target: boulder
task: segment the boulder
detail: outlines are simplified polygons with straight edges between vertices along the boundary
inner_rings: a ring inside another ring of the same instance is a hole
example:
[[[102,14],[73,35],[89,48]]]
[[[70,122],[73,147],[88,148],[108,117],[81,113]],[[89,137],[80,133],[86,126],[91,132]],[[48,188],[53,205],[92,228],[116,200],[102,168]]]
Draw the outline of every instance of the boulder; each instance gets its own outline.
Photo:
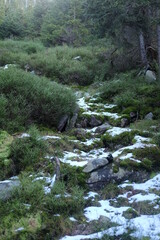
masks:
[[[107,158],[104,158],[100,159],[96,159],[89,161],[87,165],[83,170],[83,172],[88,173],[89,173],[98,169],[102,167],[107,165],[108,163],[109,165],[109,160],[108,162]]]
[[[88,120],[89,119],[86,118],[82,119],[82,120],[80,124],[82,127],[83,128],[87,128],[88,126]]]
[[[147,114],[144,119],[147,120],[153,120],[153,113],[151,112]]]
[[[90,127],[96,127],[101,125],[102,123],[102,121],[97,119],[96,118],[96,117],[92,115],[89,123]]]
[[[146,81],[150,83],[153,82],[157,81],[156,80],[156,76],[155,72],[151,71],[152,70],[147,70],[145,76]]]
[[[68,119],[69,119],[68,115],[66,115],[62,117],[58,125],[58,131],[62,132],[63,131],[64,131],[67,125]]]
[[[20,186],[20,181],[16,179],[14,180],[10,180],[0,181],[0,199],[4,200],[8,199],[11,195],[12,192],[15,188],[16,187]]]
[[[86,134],[86,131],[82,128],[77,128],[73,130],[73,134],[79,139],[84,138]]]
[[[106,122],[107,123],[105,123],[100,126],[96,128],[95,133],[104,134],[106,131],[107,130],[112,126],[110,124]]]
[[[130,119],[133,123],[137,118],[137,113],[135,112],[130,112]]]
[[[111,165],[110,164],[102,168],[98,169],[90,174],[90,178],[88,179],[87,183],[91,185],[103,185],[103,183],[107,184],[112,182],[112,183],[116,182],[119,183],[123,180],[126,180],[130,174],[130,173],[122,168],[119,168],[119,171],[116,173],[114,173]]]
[[[121,127],[123,128],[129,125],[129,122],[127,118],[122,118],[121,121]]]

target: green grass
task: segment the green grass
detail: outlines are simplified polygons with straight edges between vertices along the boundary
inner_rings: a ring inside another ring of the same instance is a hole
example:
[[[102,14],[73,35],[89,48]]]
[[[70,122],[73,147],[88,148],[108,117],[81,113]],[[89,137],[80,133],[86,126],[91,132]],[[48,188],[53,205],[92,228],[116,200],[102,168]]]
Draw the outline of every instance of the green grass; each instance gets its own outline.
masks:
[[[0,121],[0,127],[9,131],[9,132],[20,131],[27,127],[31,124],[35,123],[40,124],[51,127],[56,127],[58,124],[61,118],[65,115],[71,116],[76,106],[76,101],[75,97],[70,89],[63,86],[54,82],[50,82],[49,80],[35,76],[31,74],[15,68],[10,68],[9,70],[0,70],[0,99],[2,111]]]
[[[106,82],[100,89],[101,93],[100,95],[103,100],[106,101],[106,100],[115,103],[118,107],[120,112],[124,113],[129,115],[131,111],[138,113],[138,117],[139,119],[143,119],[148,112],[152,112],[154,116],[154,119],[159,119],[160,117],[160,113],[159,109],[160,105],[160,89],[159,85],[155,83],[151,84],[147,83],[144,78],[143,76],[139,77],[135,71],[130,71],[132,72],[129,72],[118,74],[110,81]]]

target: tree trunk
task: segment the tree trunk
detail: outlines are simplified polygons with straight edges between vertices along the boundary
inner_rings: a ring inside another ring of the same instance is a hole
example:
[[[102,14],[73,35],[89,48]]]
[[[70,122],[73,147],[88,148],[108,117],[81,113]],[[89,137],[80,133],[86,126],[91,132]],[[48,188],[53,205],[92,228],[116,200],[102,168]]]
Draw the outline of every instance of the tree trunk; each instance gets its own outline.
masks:
[[[158,80],[160,84],[160,25],[157,26],[157,30],[158,44]]]
[[[145,44],[143,32],[141,31],[140,30],[139,39],[140,46],[141,60],[143,65],[147,67],[148,63],[147,56],[145,48]]]

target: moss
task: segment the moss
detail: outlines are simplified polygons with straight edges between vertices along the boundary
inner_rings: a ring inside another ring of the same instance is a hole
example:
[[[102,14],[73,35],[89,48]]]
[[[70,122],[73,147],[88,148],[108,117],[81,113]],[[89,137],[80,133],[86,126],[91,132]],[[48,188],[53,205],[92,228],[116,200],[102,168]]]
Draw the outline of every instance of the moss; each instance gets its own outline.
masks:
[[[153,171],[154,170],[158,171],[159,169],[160,171],[160,149],[156,147],[152,146],[154,147],[147,147],[143,149],[135,149],[133,152],[134,156],[137,158],[142,160],[142,166],[146,166],[147,170]],[[146,158],[147,156],[147,160]]]
[[[132,208],[127,209],[124,213],[123,211],[123,216],[127,219],[131,219],[135,218],[139,216],[138,212]]]
[[[89,176],[89,175],[83,172],[83,168],[79,167],[75,167],[65,164],[61,164],[61,181],[65,181],[63,182],[70,188],[74,186],[78,186],[84,189],[87,189],[87,187],[86,183]]]
[[[137,131],[133,131],[127,132],[128,131],[124,132],[118,135],[112,136],[108,133],[105,133],[101,138],[101,139],[103,142],[106,148],[107,147],[114,148],[114,146],[118,145],[118,144],[126,146],[129,144],[131,144],[134,137],[137,133]]]
[[[122,114],[127,114],[128,115],[132,112],[137,112],[137,107],[129,107],[125,108],[122,112]]]
[[[138,170],[140,166],[140,163],[137,162],[129,159],[124,159],[126,160],[120,161],[120,166],[125,168],[131,171],[132,170]]]
[[[102,189],[101,193],[104,200],[105,199],[109,199],[114,198],[118,195],[120,194],[120,188],[115,184],[111,183],[107,185]]]
[[[118,173],[119,171],[119,167],[116,165],[114,165],[112,169],[113,169],[113,173]]]

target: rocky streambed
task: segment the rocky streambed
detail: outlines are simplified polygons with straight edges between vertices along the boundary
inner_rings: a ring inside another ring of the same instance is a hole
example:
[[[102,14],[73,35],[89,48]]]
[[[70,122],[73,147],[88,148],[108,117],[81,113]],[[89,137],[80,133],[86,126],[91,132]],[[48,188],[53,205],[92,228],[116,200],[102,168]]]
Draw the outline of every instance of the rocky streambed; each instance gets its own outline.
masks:
[[[101,239],[109,239],[109,236],[113,236],[113,239],[125,239],[126,236],[131,239],[152,239],[156,240],[160,239],[160,210],[159,206],[160,200],[160,174],[155,170],[151,177],[152,168],[150,163],[152,159],[149,159],[147,154],[156,151],[157,147],[149,136],[148,132],[130,128],[129,126],[125,127],[124,120],[122,116],[116,112],[116,106],[112,104],[103,104],[97,102],[98,94],[95,98],[85,94],[78,99],[80,112],[76,126],[69,135],[67,140],[71,146],[71,150],[64,148],[63,156],[59,157],[60,162],[75,167],[80,167],[83,173],[87,175],[87,180],[88,192],[85,192],[84,198],[88,203],[83,212],[83,221],[74,216],[70,216],[70,220],[74,226],[70,236],[63,236],[60,240]],[[41,173],[35,178],[35,182],[43,180],[45,194],[49,194],[56,180],[56,174],[49,177]],[[9,181],[0,181],[0,189],[4,191],[4,187],[8,186],[10,192],[11,185],[20,184],[17,179],[10,179]],[[61,141],[64,136],[60,133],[53,135],[46,135],[42,137],[46,141]],[[54,156],[45,156],[49,160]],[[28,137],[28,135],[24,134],[19,137]],[[156,166],[156,159],[154,163]]]

